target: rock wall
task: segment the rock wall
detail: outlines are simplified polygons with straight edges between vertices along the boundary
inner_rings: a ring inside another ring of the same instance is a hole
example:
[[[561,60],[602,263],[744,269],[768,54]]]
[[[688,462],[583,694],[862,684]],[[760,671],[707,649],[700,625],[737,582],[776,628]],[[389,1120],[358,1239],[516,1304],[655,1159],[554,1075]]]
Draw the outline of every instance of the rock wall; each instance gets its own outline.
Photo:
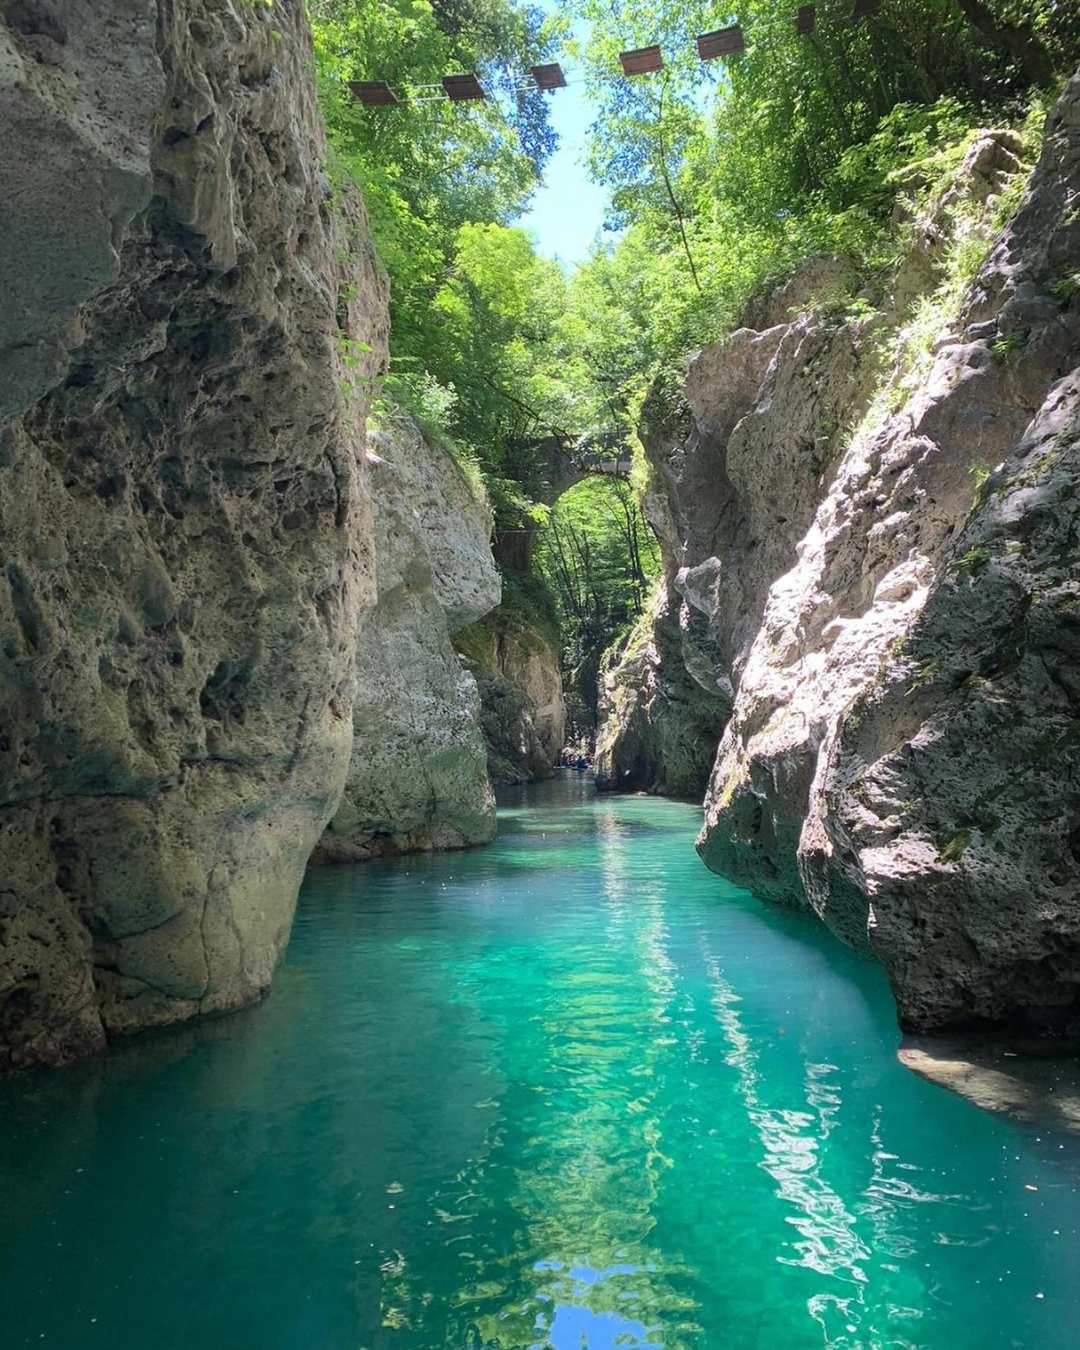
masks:
[[[1021,203],[972,283],[943,302],[938,286],[959,232],[989,232],[1022,147],[1007,131],[977,135],[961,168],[911,227],[909,247],[883,305],[845,302],[835,264],[822,263],[794,283],[819,301],[784,294],[756,307],[749,326],[700,356],[689,371],[684,424],[646,447],[653,472],[650,513],[668,544],[670,592],[680,598],[677,653],[659,662],[728,698],[731,709],[707,792],[699,849],[708,866],[773,901],[809,906],[835,933],[874,952],[887,968],[904,1027],[918,1031],[997,1024],[1063,1034],[1080,1030],[1080,755],[1080,689],[1075,676],[1080,616],[1080,507],[1080,283],[1080,82],[1074,78],[1049,122],[1042,158]]]
[[[567,713],[557,652],[545,638],[533,629],[500,634],[497,640],[497,669],[504,678],[523,692],[534,710],[532,716],[543,753],[549,765],[553,764],[562,750],[565,742]]]
[[[263,992],[287,936],[306,858],[338,803],[350,756],[356,621],[373,598],[370,517],[358,447],[367,388],[386,347],[385,305],[358,203],[337,203],[321,168],[324,150],[310,73],[313,55],[300,4],[237,7],[210,0],[19,0],[0,18],[0,266],[9,288],[0,330],[0,1067],[62,1062],[101,1048],[107,1035],[238,1006]]]
[[[314,861],[350,861],[413,850],[461,847],[488,841],[495,833],[495,802],[488,778],[486,749],[480,726],[480,701],[475,679],[463,668],[450,636],[498,605],[502,586],[490,550],[491,513],[446,450],[428,441],[409,418],[402,415],[370,439],[367,474],[375,509],[376,606],[363,618],[359,635],[353,753],[343,799],[316,851]]]
[[[666,568],[652,606],[623,647],[607,654],[600,673],[599,717],[594,770],[599,791],[644,791],[700,800],[709,776],[717,743],[731,705],[719,690],[706,688],[693,677],[685,657],[685,631],[679,622],[684,603],[671,584],[670,573]]]
[[[567,714],[558,654],[544,635],[518,622],[506,623],[503,615],[494,614],[488,622],[458,634],[458,646],[476,679],[481,699],[481,723],[487,748],[489,772],[493,783],[516,784],[549,777],[566,740]]]
[[[741,327],[725,342],[699,352],[690,363],[682,400],[656,392],[646,401],[639,433],[649,472],[641,507],[660,540],[661,574],[652,608],[622,653],[613,654],[602,671],[595,775],[600,790],[643,790],[699,799],[704,794],[720,737],[733,703],[738,654],[752,635],[769,574],[797,538],[799,516],[810,516],[815,473],[827,452],[812,424],[815,411],[828,409],[837,428],[855,362],[851,358],[833,371],[827,362],[829,340],[836,327],[787,317],[814,296],[827,297],[845,283],[844,268],[822,259],[756,309],[759,328]],[[789,477],[798,479],[802,505],[778,483],[767,487],[770,503],[784,502],[767,521],[753,520],[745,506],[739,474],[759,475],[761,443],[778,421],[786,423],[790,389],[776,387],[755,407],[762,384],[782,346],[787,357],[784,373],[810,365],[829,370],[828,385],[800,408],[802,424],[786,447]]]

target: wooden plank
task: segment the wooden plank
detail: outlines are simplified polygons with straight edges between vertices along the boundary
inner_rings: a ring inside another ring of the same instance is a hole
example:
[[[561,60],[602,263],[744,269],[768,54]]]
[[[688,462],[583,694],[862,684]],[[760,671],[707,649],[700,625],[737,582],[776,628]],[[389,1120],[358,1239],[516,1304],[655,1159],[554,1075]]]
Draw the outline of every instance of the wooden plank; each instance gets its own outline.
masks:
[[[535,82],[540,89],[548,91],[566,87],[566,80],[560,64],[556,63],[549,63],[531,67],[531,73]]]
[[[624,74],[629,77],[655,72],[663,69],[663,60],[660,45],[652,45],[643,48],[621,53],[619,58]]]
[[[482,100],[487,96],[474,73],[447,76],[443,77],[441,82],[448,98],[455,101]]]
[[[698,36],[696,40],[699,56],[703,61],[740,53],[746,50],[745,36],[741,26],[737,24],[727,28]]]
[[[398,100],[388,85],[382,81],[351,81],[348,86],[354,98],[365,106],[374,107],[396,106]]]

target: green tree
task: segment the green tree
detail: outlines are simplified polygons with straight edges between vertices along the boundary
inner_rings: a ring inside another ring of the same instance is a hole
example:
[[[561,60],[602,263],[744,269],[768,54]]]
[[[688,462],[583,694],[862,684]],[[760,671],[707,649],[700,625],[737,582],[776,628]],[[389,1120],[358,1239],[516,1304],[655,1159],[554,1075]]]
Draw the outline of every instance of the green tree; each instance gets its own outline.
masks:
[[[391,278],[392,353],[395,371],[420,377],[426,371],[445,385],[464,382],[462,370],[450,371],[446,336],[456,332],[436,302],[455,274],[457,249],[475,224],[507,224],[521,212],[554,145],[544,94],[524,87],[520,72],[549,53],[552,40],[538,9],[504,0],[310,0],[321,102],[339,170],[363,188],[377,250]],[[482,102],[455,105],[434,96],[445,73],[476,70],[490,96]],[[402,100],[395,108],[365,108],[351,97],[349,81],[386,80]],[[459,417],[466,417],[470,407],[458,396]]]
[[[652,584],[659,571],[659,552],[656,539],[643,517],[630,483],[607,477],[591,477],[564,494],[551,510],[536,542],[536,564],[554,596],[562,637],[561,660],[574,736],[588,736],[595,730],[600,659],[608,646],[642,614]]]
[[[970,129],[986,121],[1020,120],[1033,86],[1047,87],[1080,56],[1080,13],[1062,0],[883,0],[874,16],[852,23],[850,0],[823,0],[811,35],[795,32],[793,0],[741,0],[735,11],[719,11],[702,0],[565,0],[558,20],[516,0],[310,0],[321,95],[338,171],[364,188],[376,245],[392,281],[392,367],[387,391],[443,430],[484,475],[496,512],[496,550],[506,577],[506,606],[523,620],[554,608],[563,634],[563,663],[588,720],[601,650],[634,617],[656,566],[655,543],[626,486],[598,480],[581,485],[545,513],[540,450],[552,436],[564,446],[581,436],[632,439],[647,392],[676,397],[689,351],[729,333],[751,298],[816,253],[842,256],[863,285],[885,271],[897,247],[896,200],[962,148]],[[528,234],[515,226],[553,146],[546,97],[520,79],[527,67],[552,56],[573,19],[584,25],[585,39],[563,45],[582,64],[597,111],[589,142],[590,172],[608,190],[610,239],[572,274],[538,256]],[[697,34],[736,21],[743,25],[748,50],[730,59],[702,64],[693,45]],[[465,106],[428,98],[444,73],[476,70],[492,97]],[[660,74],[630,81],[620,75],[618,52],[659,41],[667,64]],[[356,79],[384,79],[407,101],[391,109],[364,109],[348,93]]]

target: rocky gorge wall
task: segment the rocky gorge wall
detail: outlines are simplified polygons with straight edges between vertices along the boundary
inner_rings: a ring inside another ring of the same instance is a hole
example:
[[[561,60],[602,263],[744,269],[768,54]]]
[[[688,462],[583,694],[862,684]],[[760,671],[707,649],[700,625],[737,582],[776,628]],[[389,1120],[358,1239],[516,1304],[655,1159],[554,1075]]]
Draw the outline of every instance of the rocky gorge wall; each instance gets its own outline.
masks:
[[[366,409],[387,352],[387,295],[357,196],[330,184],[311,77],[312,48],[301,8],[112,0],[108,5],[56,5],[9,5],[0,32],[0,99],[11,129],[0,168],[5,258],[17,302],[0,314],[0,550],[0,1069],[80,1058],[118,1033],[240,1006],[264,993],[289,932],[299,884],[309,860],[356,861],[380,854],[482,843],[495,832],[477,685],[452,648],[451,635],[497,606],[501,587],[490,549],[490,510],[451,457],[403,414],[384,414],[382,431],[365,434]],[[86,210],[65,209],[73,189]]]
[[[6,5],[0,25],[0,260],[10,288],[0,331],[0,1068],[65,1061],[100,1049],[111,1034],[235,1007],[263,993],[286,939],[307,858],[340,800],[350,759],[357,621],[375,600],[371,501],[362,446],[366,397],[386,352],[386,289],[375,268],[360,202],[330,187],[311,76],[312,52],[301,5],[225,6],[206,0],[41,0]]]
[[[671,547],[664,547],[664,569],[651,607],[623,647],[609,654],[600,671],[597,732],[594,769],[599,791],[644,791],[677,797],[700,799],[707,783],[716,747],[731,705],[709,671],[700,682],[691,672],[687,657],[692,619],[688,606],[675,589]]]
[[[361,620],[358,639],[353,754],[342,801],[315,851],[314,862],[349,861],[415,850],[462,847],[488,841],[495,833],[495,803],[489,780],[477,682],[463,666],[451,643],[451,636],[498,606],[502,586],[490,549],[491,511],[445,449],[429,441],[407,415],[397,414],[384,429],[370,436],[366,467],[375,520],[376,605]]]
[[[457,634],[457,645],[476,680],[480,698],[480,715],[490,777],[497,784],[519,784],[549,777],[565,743],[567,726],[567,713],[558,653],[545,635],[517,619],[506,623],[504,614],[496,613],[486,621]]]
[[[664,544],[665,583],[645,649],[652,699],[628,693],[603,733],[605,777],[614,787],[646,739],[648,765],[625,775],[634,787],[681,778],[688,719],[721,716],[698,851],[710,867],[772,901],[806,906],[843,939],[868,948],[885,964],[906,1029],[1004,1025],[1063,1035],[1080,1031],[1080,755],[1080,693],[1075,676],[1080,615],[1080,370],[1080,77],[1075,77],[1049,120],[1040,161],[1011,220],[1000,230],[1003,195],[1018,178],[1022,145],[1010,131],[977,134],[960,165],[909,229],[907,245],[884,302],[866,303],[836,264],[824,259],[750,312],[746,326],[693,361],[683,410],[642,430],[651,476],[645,507]],[[991,246],[971,282],[949,289],[950,264],[985,237]]]

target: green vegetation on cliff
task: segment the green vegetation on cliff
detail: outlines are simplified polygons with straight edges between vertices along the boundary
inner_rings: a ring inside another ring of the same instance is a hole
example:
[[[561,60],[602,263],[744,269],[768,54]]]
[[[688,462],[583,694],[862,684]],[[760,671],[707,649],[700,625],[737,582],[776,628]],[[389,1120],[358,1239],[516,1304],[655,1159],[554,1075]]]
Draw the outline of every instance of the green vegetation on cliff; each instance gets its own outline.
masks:
[[[884,0],[872,16],[852,23],[850,3],[821,3],[812,35],[798,36],[788,0],[744,0],[730,16],[699,0],[564,0],[557,14],[508,0],[310,0],[322,99],[338,169],[361,183],[377,248],[392,281],[392,356],[385,393],[443,432],[484,478],[495,510],[497,556],[508,580],[505,623],[557,616],[566,672],[577,686],[592,679],[602,648],[640,612],[642,590],[656,563],[646,529],[624,490],[606,482],[545,510],[542,442],[632,444],[646,393],[675,395],[688,352],[731,331],[754,299],[817,254],[848,263],[851,302],[873,305],[875,277],[884,277],[903,246],[912,202],[927,194],[978,125],[1019,125],[1047,96],[1080,55],[1080,13],[1056,0]],[[554,145],[545,95],[521,90],[520,74],[537,61],[557,58],[583,72],[597,113],[589,137],[589,171],[609,191],[608,235],[573,272],[541,257],[528,233],[515,226]],[[431,100],[388,110],[362,108],[348,94],[349,79],[384,79],[415,91],[454,70],[477,70],[493,98],[465,107]],[[748,50],[724,61],[700,62],[694,36],[738,18]],[[619,77],[618,52],[654,42],[663,46],[664,73],[634,80]]]
[[[718,25],[715,8],[698,0],[609,5],[603,0],[568,0],[589,28],[583,55],[598,111],[589,148],[592,173],[610,190],[611,223],[623,230],[615,247],[598,251],[574,283],[587,292],[596,338],[594,350],[614,405],[634,417],[642,389],[658,376],[676,384],[686,352],[723,336],[739,319],[749,298],[782,280],[810,255],[827,254],[846,259],[861,279],[889,265],[898,250],[897,200],[917,192],[934,172],[934,155],[961,144],[973,126],[1019,121],[1080,52],[1080,19],[1052,0],[997,0],[973,6],[948,0],[884,0],[877,14],[858,24],[849,23],[850,5],[819,5],[816,31],[807,38],[795,33],[792,5],[774,0],[743,0],[737,11],[749,44],[746,53],[723,62],[701,63],[693,36]],[[658,40],[664,49],[666,72],[649,80],[613,81],[608,77],[618,50]],[[973,9],[982,15],[982,28],[969,22]]]
[[[660,568],[658,541],[643,518],[633,487],[622,478],[594,477],[581,482],[561,497],[548,515],[539,537],[535,563],[554,595],[562,636],[560,647],[571,728],[578,737],[590,737],[596,726],[598,683],[602,656],[612,641],[626,633],[645,612],[649,590]]]

